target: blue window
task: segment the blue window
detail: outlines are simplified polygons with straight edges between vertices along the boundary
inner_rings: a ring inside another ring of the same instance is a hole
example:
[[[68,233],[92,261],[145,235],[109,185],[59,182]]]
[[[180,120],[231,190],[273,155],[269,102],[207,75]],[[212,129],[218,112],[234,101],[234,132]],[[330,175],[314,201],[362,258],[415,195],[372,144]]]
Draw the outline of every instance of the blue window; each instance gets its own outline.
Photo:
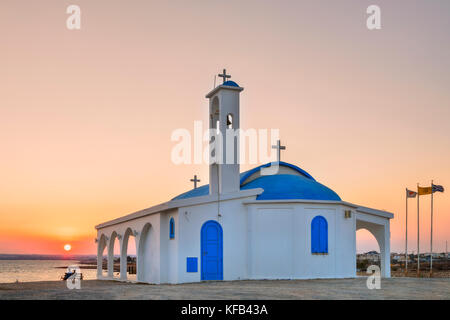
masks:
[[[169,237],[170,239],[174,239],[175,237],[175,226],[174,219],[173,216],[170,220],[169,229]]]
[[[187,272],[198,272],[198,258],[196,257],[187,257]]]
[[[328,253],[328,227],[327,222],[325,218],[321,216],[317,216],[312,220],[311,227],[311,253]]]

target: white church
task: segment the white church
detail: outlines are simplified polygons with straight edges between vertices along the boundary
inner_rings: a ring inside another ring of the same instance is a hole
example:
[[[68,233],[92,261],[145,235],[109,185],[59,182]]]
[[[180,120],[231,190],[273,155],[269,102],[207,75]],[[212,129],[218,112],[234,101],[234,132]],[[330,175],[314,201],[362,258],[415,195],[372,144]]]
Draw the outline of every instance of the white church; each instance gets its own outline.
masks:
[[[238,161],[226,164],[211,161],[209,168],[209,184],[196,188],[196,179],[194,188],[166,202],[97,225],[97,274],[99,279],[127,280],[127,250],[130,237],[135,237],[137,281],[156,284],[165,283],[172,284],[213,280],[279,279],[348,278],[356,277],[356,231],[363,228],[371,232],[378,242],[381,258],[381,276],[390,278],[390,221],[394,214],[385,211],[373,209],[343,201],[336,192],[315,180],[310,174],[296,165],[279,161],[263,165],[241,173]],[[231,116],[233,129],[239,129],[239,98],[243,88],[229,78],[224,69],[223,83],[208,93],[210,128],[224,132],[230,123],[227,119]],[[120,277],[114,279],[114,245],[117,241],[120,247]],[[106,250],[107,256],[107,276],[102,273],[103,254]],[[276,165],[277,170],[267,170]],[[226,156],[225,146],[222,155]],[[278,154],[281,147],[278,142]]]

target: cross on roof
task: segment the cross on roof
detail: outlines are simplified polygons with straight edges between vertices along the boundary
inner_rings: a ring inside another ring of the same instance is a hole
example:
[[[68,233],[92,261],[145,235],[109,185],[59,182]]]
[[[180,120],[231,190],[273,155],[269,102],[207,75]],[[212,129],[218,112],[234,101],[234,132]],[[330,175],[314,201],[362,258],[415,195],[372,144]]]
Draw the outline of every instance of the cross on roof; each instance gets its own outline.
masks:
[[[226,82],[228,78],[231,78],[231,75],[227,75],[226,73],[226,69],[223,69],[223,74],[218,74],[218,76],[223,78],[223,83],[225,83]]]
[[[197,182],[199,182],[202,180],[198,179],[197,180],[197,175],[194,175],[194,179],[190,179],[191,182],[194,182],[194,189],[198,188],[197,187]]]
[[[286,150],[286,146],[282,146],[280,140],[277,140],[277,145],[272,145],[272,149],[277,149],[277,162],[280,162],[281,154],[281,150]]]

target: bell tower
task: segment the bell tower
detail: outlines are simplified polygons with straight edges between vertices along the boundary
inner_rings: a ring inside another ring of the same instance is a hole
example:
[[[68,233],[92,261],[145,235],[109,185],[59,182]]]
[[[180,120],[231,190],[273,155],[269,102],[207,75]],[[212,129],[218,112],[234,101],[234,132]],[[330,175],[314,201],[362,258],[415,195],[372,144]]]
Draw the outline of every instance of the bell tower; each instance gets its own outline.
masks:
[[[210,143],[210,159],[209,170],[210,194],[236,192],[240,190],[239,144],[239,125],[240,121],[239,106],[239,100],[240,92],[245,89],[241,87],[235,82],[226,79],[232,77],[226,74],[226,70],[224,68],[223,73],[218,76],[223,78],[223,83],[215,88],[205,96],[209,99],[209,124],[211,140]]]

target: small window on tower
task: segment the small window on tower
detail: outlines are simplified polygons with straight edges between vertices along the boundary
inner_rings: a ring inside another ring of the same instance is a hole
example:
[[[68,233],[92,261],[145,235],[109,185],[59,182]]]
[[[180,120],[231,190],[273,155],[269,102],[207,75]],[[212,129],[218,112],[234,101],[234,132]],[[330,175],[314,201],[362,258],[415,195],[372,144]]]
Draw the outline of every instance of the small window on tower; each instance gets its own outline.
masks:
[[[175,228],[174,219],[173,216],[170,220],[169,227],[169,237],[170,239],[174,239],[175,237]]]
[[[231,113],[227,115],[227,127],[228,129],[232,129],[233,127],[233,116]]]

